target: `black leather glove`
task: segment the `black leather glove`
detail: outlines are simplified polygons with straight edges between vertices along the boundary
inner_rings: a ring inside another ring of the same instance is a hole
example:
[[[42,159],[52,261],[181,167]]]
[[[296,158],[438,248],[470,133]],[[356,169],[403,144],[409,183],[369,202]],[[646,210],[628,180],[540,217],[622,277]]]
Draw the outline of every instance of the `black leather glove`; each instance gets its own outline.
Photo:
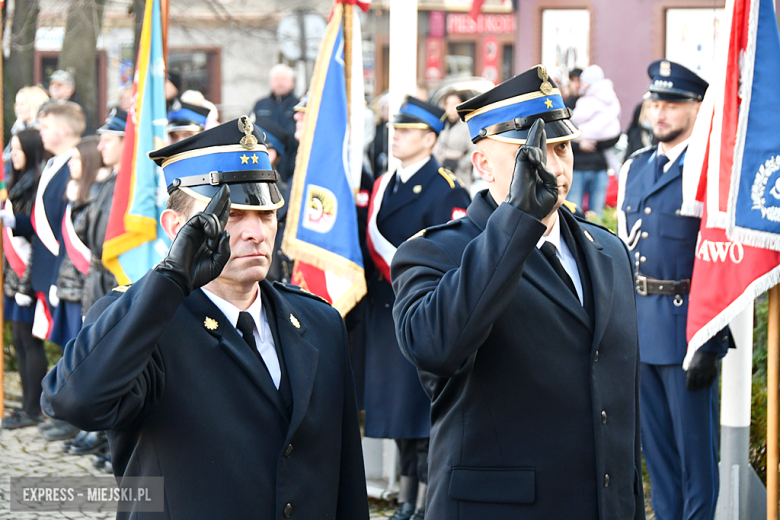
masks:
[[[540,221],[549,215],[553,210],[558,201],[559,193],[556,175],[549,171],[546,166],[547,153],[546,136],[543,120],[537,119],[529,130],[526,142],[517,152],[515,167],[506,202],[527,214]]]
[[[230,188],[223,184],[203,212],[197,213],[181,228],[172,243],[167,256],[154,269],[169,278],[181,288],[186,297],[191,291],[205,285],[219,276],[230,257],[229,233],[225,229],[230,210]]]
[[[718,363],[718,354],[716,353],[697,350],[692,359],[686,373],[686,387],[688,391],[696,391],[710,387],[717,378],[719,368]]]

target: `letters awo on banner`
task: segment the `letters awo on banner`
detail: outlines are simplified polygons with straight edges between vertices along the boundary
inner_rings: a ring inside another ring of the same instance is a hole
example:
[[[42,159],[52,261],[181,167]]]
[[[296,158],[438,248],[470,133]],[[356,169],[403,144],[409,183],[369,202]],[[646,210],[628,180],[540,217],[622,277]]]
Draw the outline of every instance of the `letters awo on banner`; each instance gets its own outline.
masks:
[[[683,215],[702,217],[689,299],[687,331],[688,351],[684,364],[686,368],[696,350],[726,326],[758,296],[780,281],[780,147],[774,127],[780,119],[780,106],[776,102],[780,77],[780,38],[773,3],[767,0],[729,0],[726,7],[729,29],[725,47],[718,52],[715,78],[708,90],[701,107],[690,143],[683,174]]]
[[[359,188],[362,169],[362,139],[364,107],[361,40],[359,20],[353,6],[363,3],[336,1],[317,58],[309,92],[309,99],[293,179],[282,249],[295,263],[291,282],[329,301],[344,316],[366,294],[363,262],[359,239],[355,196]]]

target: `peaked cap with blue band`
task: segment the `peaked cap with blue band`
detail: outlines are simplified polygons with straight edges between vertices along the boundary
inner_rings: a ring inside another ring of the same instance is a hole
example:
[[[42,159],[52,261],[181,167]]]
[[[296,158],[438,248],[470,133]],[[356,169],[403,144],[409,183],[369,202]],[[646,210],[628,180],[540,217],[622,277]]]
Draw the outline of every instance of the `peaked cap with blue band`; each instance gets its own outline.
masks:
[[[648,68],[648,74],[652,82],[649,86],[647,97],[652,99],[675,102],[694,101],[702,101],[709,84],[705,80],[689,69],[677,63],[663,59],[652,62]]]
[[[430,129],[438,135],[444,128],[444,118],[447,116],[445,110],[437,106],[418,99],[411,96],[407,96],[391,124],[394,128],[409,128]]]
[[[124,136],[126,127],[127,114],[124,110],[114,107],[110,113],[103,126],[102,126],[97,130],[97,134],[110,134]]]
[[[210,111],[208,108],[176,100],[173,104],[172,109],[167,115],[168,123],[166,130],[168,133],[180,131],[191,131],[198,132],[203,130],[206,125],[208,115]]]
[[[548,76],[546,69],[542,66],[538,65],[459,105],[457,109],[462,120],[466,122],[473,142],[486,138],[514,144],[525,144],[527,135],[533,123],[538,119],[544,119],[548,144],[570,140],[579,136],[582,131],[570,120],[571,110],[566,107],[558,87]]]
[[[162,167],[169,193],[179,189],[199,200],[208,201],[215,195],[222,184],[229,184],[231,189],[230,198],[232,208],[248,210],[270,210],[280,208],[285,203],[276,185],[278,176],[271,166],[263,134],[245,115],[238,119],[220,125],[150,153],[149,156],[158,166]]]

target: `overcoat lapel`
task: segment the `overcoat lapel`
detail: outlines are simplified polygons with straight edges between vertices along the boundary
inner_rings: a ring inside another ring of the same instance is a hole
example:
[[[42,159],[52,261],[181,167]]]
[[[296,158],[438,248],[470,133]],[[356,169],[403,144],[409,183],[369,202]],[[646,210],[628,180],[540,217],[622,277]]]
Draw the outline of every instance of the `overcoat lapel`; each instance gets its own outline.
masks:
[[[262,281],[260,285],[274,310],[277,330],[292,391],[293,405],[293,411],[288,434],[288,442],[300,426],[307,412],[316,377],[319,357],[319,350],[303,337],[307,329],[305,321],[289,304],[285,298],[266,281]]]
[[[377,216],[378,222],[384,220],[402,208],[415,201],[424,193],[427,186],[438,173],[436,161],[431,157],[427,163],[406,182],[401,185],[395,194],[391,193],[395,184],[398,180],[395,172],[391,175],[395,177],[389,181],[382,201],[382,205]],[[414,187],[418,185],[421,187],[416,194]]]
[[[249,347],[235,327],[201,290],[196,290],[185,300],[185,304],[208,333],[219,340],[219,346],[231,357],[277,409],[283,417],[287,417],[285,407],[266,367],[262,364],[261,360]]]
[[[606,328],[611,312],[613,299],[614,279],[613,259],[603,248],[592,236],[588,237],[585,232],[573,216],[566,215],[567,224],[585,257],[591,281],[595,310],[594,347],[599,344]]]

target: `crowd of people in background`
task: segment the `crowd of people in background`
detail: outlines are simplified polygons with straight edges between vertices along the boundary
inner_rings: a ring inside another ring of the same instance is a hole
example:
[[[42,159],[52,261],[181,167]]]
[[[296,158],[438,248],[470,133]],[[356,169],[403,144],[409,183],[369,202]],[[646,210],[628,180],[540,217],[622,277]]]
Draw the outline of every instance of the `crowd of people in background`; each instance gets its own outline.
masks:
[[[97,301],[118,285],[115,277],[101,261],[116,177],[122,161],[125,128],[132,101],[132,88],[121,89],[107,119],[94,135],[82,135],[87,127],[86,115],[76,96],[73,74],[58,70],[51,76],[48,91],[39,86],[23,87],[16,95],[16,122],[4,153],[8,195],[1,213],[5,253],[4,316],[10,323],[23,391],[23,404],[3,420],[3,428],[38,427],[44,439],[63,442],[63,451],[77,455],[95,454],[94,465],[108,472],[113,471],[105,432],[84,432],[62,421],[45,419],[40,408],[41,382],[48,369],[44,339],[63,347],[79,333],[85,316]],[[454,88],[439,97],[438,107],[430,102],[428,86],[421,83],[405,103],[431,116],[423,130],[405,120],[403,111],[391,117],[387,93],[366,105],[363,179],[356,202],[364,239],[371,186],[389,167],[389,156],[405,155],[400,173],[382,188],[388,190],[386,201],[414,198],[425,188],[418,184],[403,191],[413,175],[428,176],[446,188],[450,199],[433,201],[443,208],[435,217],[409,227],[381,224],[388,214],[380,215],[376,232],[389,236],[396,247],[417,230],[464,215],[472,196],[485,185],[472,164],[472,155],[477,149],[457,108],[471,96]],[[394,363],[406,365],[409,388],[399,390],[390,384],[377,386],[377,373],[387,370],[387,359],[378,363],[379,371],[369,375],[364,352],[353,353],[360,405],[366,395],[367,435],[395,438],[402,453],[402,500],[406,505],[398,519],[423,518],[427,466],[418,458],[427,458],[428,403],[412,367],[402,358],[394,337],[391,312],[393,294],[385,273],[371,267],[370,252],[364,252],[371,308],[358,307],[352,312],[366,314],[351,322],[387,329],[380,341],[391,341],[386,348]],[[572,119],[583,133],[572,141],[574,168],[569,201],[599,217],[608,201],[607,193],[624,157],[615,149],[621,136],[621,107],[612,83],[597,64],[583,69],[573,69],[566,78],[556,77]],[[256,102],[250,119],[265,133],[270,161],[280,177],[279,190],[288,201],[307,98],[294,95],[295,73],[285,65],[275,65],[270,72],[270,94]],[[198,91],[183,90],[180,75],[171,73],[166,84],[168,145],[219,125],[219,109]],[[427,427],[393,423],[398,418],[376,406],[392,393],[401,400],[414,384],[421,406],[404,412],[419,412]],[[653,143],[652,129],[642,103],[635,108],[624,156]],[[269,279],[290,282],[291,263],[281,251],[287,205],[277,213],[279,225]],[[434,192],[427,192],[419,199],[431,207]],[[389,127],[395,127],[394,140],[388,141]]]
[[[3,420],[3,428],[12,429],[36,426],[47,441],[63,441],[63,452],[79,455],[95,454],[94,466],[110,473],[112,466],[105,432],[86,432],[62,421],[47,419],[40,410],[41,382],[49,369],[44,340],[63,348],[80,332],[84,318],[96,302],[118,285],[115,276],[101,261],[112,204],[116,176],[121,164],[127,120],[133,99],[131,87],[122,88],[105,122],[94,135],[87,135],[86,112],[77,97],[74,76],[70,71],[58,70],[50,76],[48,90],[38,85],[25,87],[17,91],[14,104],[16,118],[9,141],[3,153],[7,195],[0,217],[3,223],[4,267],[4,318],[10,325],[22,392],[22,406],[11,411]],[[168,117],[167,135],[169,143],[179,141],[218,124],[218,108],[197,91],[181,89],[181,77],[171,72],[166,81]]]

